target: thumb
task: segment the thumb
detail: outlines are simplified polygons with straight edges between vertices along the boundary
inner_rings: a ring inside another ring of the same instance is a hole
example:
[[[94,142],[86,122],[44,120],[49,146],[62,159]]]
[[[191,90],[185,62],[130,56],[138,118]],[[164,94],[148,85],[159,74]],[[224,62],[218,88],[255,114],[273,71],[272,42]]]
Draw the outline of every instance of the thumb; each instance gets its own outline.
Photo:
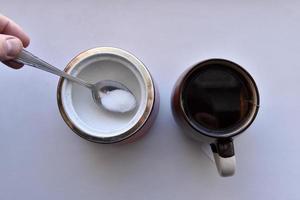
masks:
[[[23,47],[21,40],[13,36],[8,35],[0,34],[0,61],[4,61],[12,59],[15,57],[16,57]]]

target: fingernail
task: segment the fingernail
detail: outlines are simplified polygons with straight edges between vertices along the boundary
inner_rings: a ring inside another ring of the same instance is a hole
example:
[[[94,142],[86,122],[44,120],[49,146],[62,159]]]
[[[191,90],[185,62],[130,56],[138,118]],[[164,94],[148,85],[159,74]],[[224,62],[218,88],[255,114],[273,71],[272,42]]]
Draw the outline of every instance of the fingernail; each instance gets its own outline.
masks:
[[[7,40],[6,41],[6,46],[7,50],[6,48],[7,51],[6,55],[9,57],[15,57],[19,52],[19,45],[20,47],[18,39],[12,38]]]

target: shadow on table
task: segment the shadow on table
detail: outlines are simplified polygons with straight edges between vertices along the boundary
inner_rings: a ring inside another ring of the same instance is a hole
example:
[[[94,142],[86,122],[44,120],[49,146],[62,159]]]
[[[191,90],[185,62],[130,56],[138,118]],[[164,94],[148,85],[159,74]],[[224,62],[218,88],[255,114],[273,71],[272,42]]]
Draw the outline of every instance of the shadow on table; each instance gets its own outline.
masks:
[[[87,142],[88,148],[86,148],[89,155],[90,168],[92,171],[103,170],[111,176],[124,177],[140,175],[141,176],[149,176],[154,172],[157,174],[170,174],[170,176],[180,173],[188,173],[192,176],[199,176],[199,180],[203,178],[203,175],[210,174],[214,176],[218,174],[213,163],[203,152],[201,148],[201,144],[185,136],[177,126],[170,115],[169,120],[160,119],[160,115],[156,122],[147,135],[135,142],[127,144],[117,144],[109,145]]]

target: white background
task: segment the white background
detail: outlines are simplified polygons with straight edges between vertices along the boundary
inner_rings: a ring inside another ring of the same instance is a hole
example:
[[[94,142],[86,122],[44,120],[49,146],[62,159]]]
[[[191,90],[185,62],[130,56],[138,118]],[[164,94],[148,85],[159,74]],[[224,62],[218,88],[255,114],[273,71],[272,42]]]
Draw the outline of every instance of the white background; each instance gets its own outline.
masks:
[[[133,200],[152,199],[174,200],[181,199],[279,199],[300,199],[299,185],[300,171],[300,133],[299,129],[300,119],[299,85],[300,73],[299,61],[300,47],[300,1],[270,1],[266,0],[240,1],[108,1],[86,0],[76,1],[0,0],[1,12],[19,23],[31,37],[30,51],[62,69],[79,52],[97,46],[115,46],[129,51],[138,57],[149,68],[159,87],[161,98],[161,106],[157,121],[147,136],[134,144],[114,146],[96,144],[86,141],[73,133],[62,120],[56,102],[57,77],[29,67],[17,71],[0,64],[0,159],[0,200],[29,199],[70,199],[74,200],[91,199],[129,199]],[[183,136],[173,120],[170,108],[170,94],[176,79],[185,69],[195,63],[211,57],[222,57],[237,62],[250,72],[257,82],[261,96],[261,105],[258,116],[252,126],[242,135],[235,140],[235,146],[237,158],[237,170],[235,176],[228,178],[220,178],[215,167],[201,151],[199,144]]]

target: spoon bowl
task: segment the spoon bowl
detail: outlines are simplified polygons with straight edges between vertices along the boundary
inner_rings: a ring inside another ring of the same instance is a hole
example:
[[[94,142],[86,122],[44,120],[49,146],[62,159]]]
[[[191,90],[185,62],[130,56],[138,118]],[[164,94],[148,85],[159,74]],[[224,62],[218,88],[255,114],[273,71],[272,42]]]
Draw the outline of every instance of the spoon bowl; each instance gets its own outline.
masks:
[[[108,106],[104,106],[102,100],[105,95],[110,92],[116,90],[122,90],[127,92],[134,100],[136,102],[135,98],[131,91],[123,84],[119,82],[110,80],[101,80],[103,81],[96,82],[91,89],[93,99],[96,104],[100,107],[110,111],[111,112],[115,112],[119,110],[114,109],[110,109],[110,107]],[[133,110],[135,106],[135,103],[134,106],[128,106],[127,109],[118,112],[120,112],[125,113]]]

